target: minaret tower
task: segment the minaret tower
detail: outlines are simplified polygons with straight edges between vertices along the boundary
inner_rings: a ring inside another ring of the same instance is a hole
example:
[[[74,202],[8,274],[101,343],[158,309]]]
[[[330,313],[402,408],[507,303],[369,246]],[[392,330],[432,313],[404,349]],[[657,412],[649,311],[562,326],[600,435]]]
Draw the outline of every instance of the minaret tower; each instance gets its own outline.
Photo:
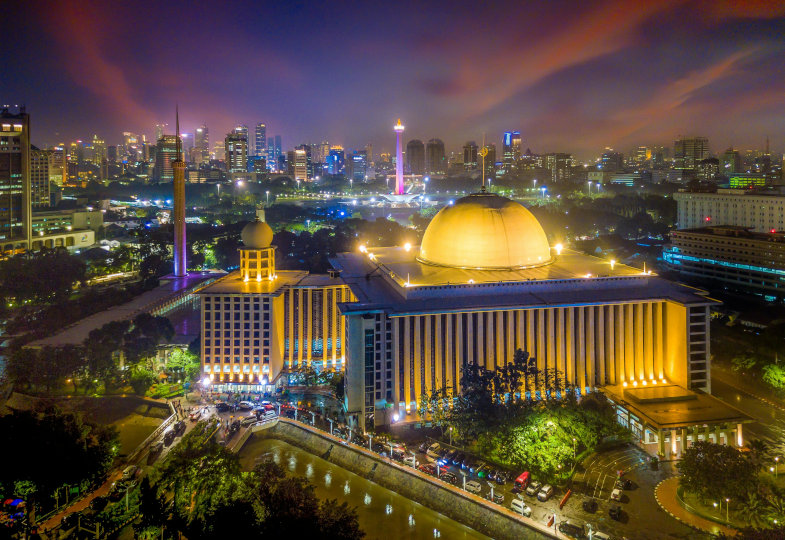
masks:
[[[401,141],[401,134],[404,130],[404,126],[401,124],[401,120],[399,118],[397,123],[394,127],[394,131],[396,132],[396,181],[394,195],[405,195],[405,188],[403,178],[403,155]]]
[[[173,174],[173,189],[174,193],[173,200],[174,248],[174,273],[175,277],[183,277],[187,275],[186,250],[185,196],[185,163],[182,156],[181,140],[179,129],[179,106],[176,110],[176,138],[177,158],[172,162]]]

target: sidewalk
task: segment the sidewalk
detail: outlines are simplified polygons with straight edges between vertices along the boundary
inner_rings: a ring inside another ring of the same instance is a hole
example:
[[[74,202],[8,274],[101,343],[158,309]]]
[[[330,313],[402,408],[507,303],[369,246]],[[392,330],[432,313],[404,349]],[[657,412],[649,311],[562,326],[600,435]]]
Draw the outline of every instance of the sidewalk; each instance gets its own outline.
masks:
[[[723,534],[729,537],[735,537],[738,531],[729,527],[720,524],[703,518],[686,510],[679,502],[677,498],[678,477],[671,477],[659,483],[655,489],[655,498],[662,509],[679,521],[695,529],[703,531],[715,535]]]

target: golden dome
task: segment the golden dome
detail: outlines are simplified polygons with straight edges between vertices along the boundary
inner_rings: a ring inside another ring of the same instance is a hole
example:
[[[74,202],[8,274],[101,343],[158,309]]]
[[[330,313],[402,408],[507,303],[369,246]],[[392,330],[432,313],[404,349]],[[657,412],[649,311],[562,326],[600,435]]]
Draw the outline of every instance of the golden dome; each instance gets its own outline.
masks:
[[[245,248],[252,249],[261,249],[270,247],[273,237],[273,232],[271,228],[267,223],[261,221],[257,218],[255,221],[247,224],[241,231],[241,238]]]
[[[534,215],[519,203],[491,193],[480,192],[459,199],[454,205],[444,207],[432,220],[425,231],[417,259],[423,263],[434,265],[485,270],[512,269],[540,266],[551,262],[550,248],[544,231]]]

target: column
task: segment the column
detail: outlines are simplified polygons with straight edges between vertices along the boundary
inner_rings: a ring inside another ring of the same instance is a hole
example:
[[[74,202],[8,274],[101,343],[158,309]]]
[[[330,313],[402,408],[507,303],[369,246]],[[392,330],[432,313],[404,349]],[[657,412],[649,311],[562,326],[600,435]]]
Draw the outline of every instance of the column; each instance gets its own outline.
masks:
[[[677,433],[675,429],[671,429],[671,451],[675,456],[679,455],[677,439]]]
[[[595,310],[598,309],[594,306],[589,306],[585,308],[586,316],[585,322],[586,326],[586,364],[586,380],[585,384],[586,388],[593,388],[596,386],[595,381],[595,370],[597,359],[595,353]]]
[[[432,364],[432,345],[433,319],[434,315],[426,315],[419,318],[423,321],[423,331],[420,335],[420,339],[424,342],[422,363],[423,367],[424,377],[422,383],[422,392],[427,393],[436,390],[435,381],[431,380],[434,366]],[[421,394],[418,394],[418,399]]]
[[[406,316],[402,318],[404,329],[404,349],[403,354],[404,376],[404,391],[405,405],[408,411],[410,409],[412,400],[411,391],[412,386],[411,373],[412,336],[411,329],[412,316]]]
[[[549,308],[545,311],[547,312],[546,322],[546,369],[552,370],[556,370],[557,366],[556,355],[556,345],[555,322],[555,314],[556,308]]]
[[[495,316],[494,312],[486,312],[481,314],[481,318],[483,321],[483,333],[485,337],[485,342],[481,341],[479,342],[481,346],[485,360],[484,364],[487,369],[491,370],[495,370],[497,361],[496,354],[496,336],[494,320]]]
[[[453,363],[452,380],[453,389],[457,392],[460,391],[460,372],[465,360],[463,357],[463,342],[466,337],[464,334],[463,321],[463,314],[459,313],[454,315],[456,318],[454,341],[455,349],[455,359]]]
[[[413,397],[416,403],[419,403],[421,397],[423,392],[423,385],[422,374],[423,360],[421,352],[422,348],[421,342],[422,338],[422,327],[423,316],[415,316],[414,319],[414,360],[414,395]]]
[[[587,361],[586,346],[586,334],[585,311],[585,307],[577,307],[577,326],[575,334],[577,348],[576,357],[577,370],[576,377],[576,385],[583,395],[586,384],[586,365]]]
[[[605,323],[605,306],[600,305],[596,307],[596,314],[595,339],[597,359],[596,366],[598,371],[596,384],[603,385],[606,383],[606,353],[605,344],[607,329]]]
[[[744,446],[743,433],[742,428],[742,424],[738,422],[736,429],[736,445],[740,448]]]
[[[444,376],[442,367],[442,363],[444,358],[443,351],[444,346],[442,336],[442,324],[443,314],[438,314],[434,316],[435,320],[435,351],[433,351],[433,360],[435,363],[435,379],[433,382],[433,390],[441,390],[444,386]]]
[[[661,456],[665,456],[664,439],[664,432],[660,429],[657,430],[658,446],[658,452]]]
[[[400,367],[403,363],[403,350],[399,347],[401,330],[401,324],[402,318],[392,318],[393,342],[392,348],[393,354],[393,369],[392,378],[394,402],[394,409],[396,413],[400,415],[400,419],[404,417],[404,411],[399,410],[401,401],[406,401],[401,392],[400,383]]]
[[[633,313],[634,325],[635,349],[634,353],[635,357],[635,376],[637,380],[643,380],[645,376],[644,364],[645,360],[644,353],[644,326],[643,303],[639,302],[634,304],[634,315]]]
[[[654,357],[654,375],[658,380],[664,377],[663,349],[664,345],[663,322],[664,306],[663,302],[657,302],[654,306],[654,323],[653,327]]]
[[[298,296],[298,322],[296,331],[298,347],[297,358],[298,366],[302,366],[303,358],[303,354],[305,346],[304,341],[305,337],[304,332],[304,304],[305,306],[304,297],[304,289],[299,288],[295,291]]]
[[[540,372],[540,387],[542,388],[544,380],[544,374],[546,355],[545,350],[546,346],[545,339],[545,309],[536,309],[537,317],[537,336],[536,340],[537,342],[536,346],[537,350],[537,366]]]
[[[304,307],[307,319],[306,343],[305,351],[307,364],[310,368],[313,358],[313,301],[314,289],[306,289],[305,292],[306,303]]]
[[[649,380],[655,377],[654,360],[653,331],[653,306],[652,302],[647,302],[644,306],[644,333],[643,337],[644,341],[644,375],[645,379]]]
[[[633,313],[635,307],[631,304],[624,304],[625,318],[625,335],[624,339],[625,355],[625,367],[624,372],[626,373],[628,380],[637,379],[637,374],[635,370],[635,351]]]
[[[556,326],[555,330],[556,338],[556,367],[561,372],[562,376],[566,377],[566,365],[565,361],[566,357],[566,336],[564,320],[565,312],[565,308],[554,308],[556,320]]]
[[[565,336],[566,364],[565,379],[568,384],[576,384],[575,363],[576,363],[575,356],[574,331],[574,316],[575,308],[573,307],[566,308]]]

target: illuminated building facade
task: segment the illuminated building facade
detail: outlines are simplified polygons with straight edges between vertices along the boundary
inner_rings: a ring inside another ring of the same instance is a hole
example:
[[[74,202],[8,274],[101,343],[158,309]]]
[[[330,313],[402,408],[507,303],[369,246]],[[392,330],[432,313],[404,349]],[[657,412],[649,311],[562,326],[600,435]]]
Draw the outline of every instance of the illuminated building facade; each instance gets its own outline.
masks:
[[[477,169],[478,163],[478,148],[477,144],[473,141],[469,141],[464,145],[463,150],[463,164],[465,170],[473,170]]]
[[[403,177],[404,173],[403,158],[403,153],[401,139],[401,135],[405,129],[401,122],[400,117],[393,129],[396,134],[396,157],[395,168],[396,178],[394,195],[403,195],[405,192],[405,187]]]
[[[520,131],[513,131],[511,132],[504,132],[503,137],[503,163],[507,165],[513,164],[522,158],[522,141]]]
[[[753,293],[782,298],[785,294],[785,233],[773,231],[766,233],[753,232],[744,227],[724,226],[712,226],[703,228],[671,231],[670,244],[663,249],[663,259],[671,270],[677,271],[686,277],[698,279],[702,281],[713,280],[731,288]]]
[[[775,193],[756,192],[745,189],[719,189],[715,192],[699,192],[681,191],[674,194],[674,198],[677,203],[677,221],[679,229],[691,229],[713,225],[734,226],[748,228],[756,232],[785,231],[785,196]]]
[[[172,163],[177,159],[178,145],[178,137],[174,135],[165,135],[157,140],[157,147],[155,155],[154,178],[159,182],[172,182],[174,177]]]
[[[679,170],[691,170],[696,169],[699,162],[709,157],[709,152],[708,139],[704,137],[678,138],[674,143],[674,169]]]
[[[202,320],[201,349],[203,375],[211,380],[214,388],[220,391],[269,391],[282,373],[295,371],[305,367],[342,370],[344,365],[345,321],[338,311],[338,303],[355,300],[350,291],[337,276],[311,275],[304,271],[280,271],[275,269],[275,247],[271,245],[273,234],[268,224],[257,220],[243,228],[240,269],[220,279],[200,291]]]
[[[226,168],[228,172],[246,172],[247,168],[248,147],[247,128],[243,131],[242,127],[239,127],[227,134],[225,141],[225,158]]]
[[[427,174],[444,174],[447,170],[447,163],[444,143],[439,139],[434,138],[427,142],[425,150],[425,168]]]
[[[52,166],[53,157],[51,152],[46,150],[41,150],[31,145],[30,159],[31,206],[34,208],[47,207],[50,205],[50,169]]]
[[[6,107],[0,110],[0,239],[4,256],[14,254],[28,247],[31,234],[31,199],[30,168],[31,164],[30,125],[29,116],[22,107],[18,113],[11,113]]]
[[[413,175],[423,175],[425,168],[425,146],[421,140],[417,139],[413,139],[406,144],[406,172]]]
[[[310,147],[306,145],[302,145],[295,148],[294,153],[294,159],[293,170],[295,181],[307,181],[311,180],[311,170],[312,172],[311,162]]]

